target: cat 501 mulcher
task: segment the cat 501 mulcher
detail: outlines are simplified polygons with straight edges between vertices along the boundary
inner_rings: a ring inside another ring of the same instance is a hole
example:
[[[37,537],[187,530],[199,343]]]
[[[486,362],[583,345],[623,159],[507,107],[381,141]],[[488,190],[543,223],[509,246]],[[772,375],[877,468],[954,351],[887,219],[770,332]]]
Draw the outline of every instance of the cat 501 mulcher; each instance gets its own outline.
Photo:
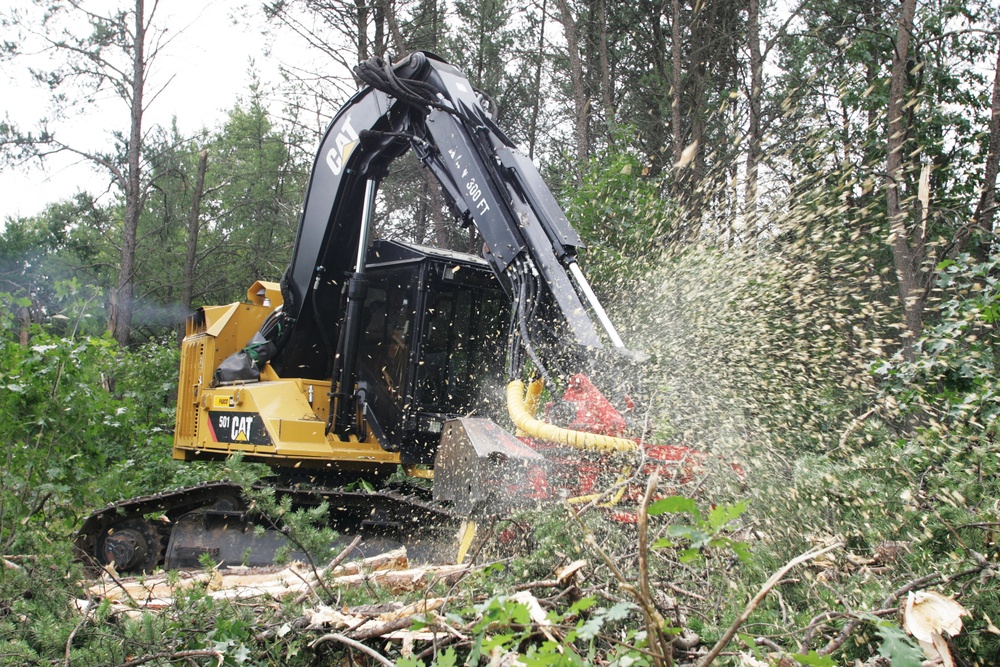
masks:
[[[518,151],[485,111],[486,102],[459,70],[429,53],[415,53],[391,66],[373,58],[355,68],[365,85],[335,116],[321,143],[311,175],[291,262],[280,283],[257,282],[248,290],[248,302],[201,308],[188,319],[182,347],[173,456],[179,460],[223,459],[237,453],[275,469],[274,492],[300,507],[328,503],[331,525],[346,534],[361,532],[373,541],[398,540],[419,551],[422,537],[436,526],[457,536],[453,560],[470,541],[472,520],[516,503],[593,491],[599,464],[593,457],[639,450],[637,441],[626,437],[623,416],[589,381],[598,365],[621,373],[631,358],[577,264],[577,250],[583,244],[530,160]],[[127,572],[198,565],[203,553],[228,564],[269,564],[286,537],[247,503],[239,485],[214,482],[113,504],[89,516],[75,538],[79,556]],[[484,242],[480,257],[370,237],[379,186],[393,160],[410,149],[439,183],[445,200],[462,226],[473,225]],[[546,422],[534,416],[543,386],[565,388]],[[433,478],[432,492],[422,497],[386,480],[410,477]],[[646,454],[676,459],[666,447]]]

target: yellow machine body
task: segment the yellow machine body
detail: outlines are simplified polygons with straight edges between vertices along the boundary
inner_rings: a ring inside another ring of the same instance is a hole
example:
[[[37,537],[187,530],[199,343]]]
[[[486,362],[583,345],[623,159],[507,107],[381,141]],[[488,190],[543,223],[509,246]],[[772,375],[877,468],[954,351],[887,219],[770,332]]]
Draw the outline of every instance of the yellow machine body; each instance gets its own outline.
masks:
[[[385,466],[394,467],[400,463],[399,453],[384,450],[370,430],[364,440],[351,436],[347,441],[327,432],[330,381],[279,378],[268,364],[262,368],[261,381],[214,387],[210,386],[213,372],[221,361],[240,350],[281,302],[281,294],[277,283],[258,281],[248,292],[248,302],[201,308],[187,320],[185,337],[182,344],[173,458],[181,460],[220,459],[240,452],[248,460],[262,461],[276,467],[303,468],[371,469]]]

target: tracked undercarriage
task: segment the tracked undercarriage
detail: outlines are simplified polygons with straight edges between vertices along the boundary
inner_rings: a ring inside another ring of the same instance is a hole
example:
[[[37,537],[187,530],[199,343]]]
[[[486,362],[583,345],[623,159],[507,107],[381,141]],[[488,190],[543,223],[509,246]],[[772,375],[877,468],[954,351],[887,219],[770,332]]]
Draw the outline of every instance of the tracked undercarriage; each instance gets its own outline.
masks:
[[[275,521],[248,506],[242,487],[232,482],[216,481],[111,504],[88,517],[76,537],[75,548],[82,558],[100,565],[113,564],[118,571],[151,571],[159,566],[169,570],[202,567],[206,555],[212,564],[259,566],[272,564],[279,550],[295,560],[307,558]],[[366,537],[357,547],[358,555],[367,556],[404,545],[413,561],[443,561],[454,557],[448,551],[463,521],[463,516],[410,494],[385,491],[374,494],[362,491],[305,489],[260,483],[253,490],[272,490],[277,500],[289,497],[292,508],[316,507],[325,502],[329,505],[330,526],[343,534],[341,540],[345,545],[357,533]]]

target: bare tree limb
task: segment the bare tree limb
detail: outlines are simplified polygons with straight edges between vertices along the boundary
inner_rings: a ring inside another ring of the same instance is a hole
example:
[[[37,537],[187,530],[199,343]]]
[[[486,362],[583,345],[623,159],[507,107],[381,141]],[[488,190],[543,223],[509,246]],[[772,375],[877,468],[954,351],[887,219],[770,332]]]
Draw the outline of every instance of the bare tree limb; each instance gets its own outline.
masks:
[[[697,663],[697,667],[707,667],[722,651],[736,634],[739,629],[766,596],[789,571],[801,564],[809,561],[829,552],[844,546],[843,542],[837,542],[826,547],[818,549],[811,549],[794,558],[771,576],[746,606],[743,611],[732,623],[709,652]]]
[[[310,649],[328,641],[336,641],[361,652],[367,655],[386,667],[394,667],[394,663],[378,652],[371,648],[357,641],[336,633],[330,633],[321,636],[309,644]]]
[[[171,653],[167,652],[153,654],[121,663],[120,667],[134,667],[148,663],[157,660],[165,659],[170,660],[177,660],[188,659],[198,657],[214,657],[217,661],[216,665],[222,665],[225,657],[224,653],[220,651],[211,649],[180,651]]]

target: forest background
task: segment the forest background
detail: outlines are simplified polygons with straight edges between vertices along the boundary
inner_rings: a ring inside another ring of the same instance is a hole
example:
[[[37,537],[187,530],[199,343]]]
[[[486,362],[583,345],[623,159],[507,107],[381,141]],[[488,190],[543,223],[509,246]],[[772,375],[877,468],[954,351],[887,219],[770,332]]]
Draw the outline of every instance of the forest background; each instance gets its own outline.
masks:
[[[350,67],[364,58],[429,50],[455,63],[493,99],[497,121],[538,165],[588,245],[583,265],[632,347],[648,352],[658,393],[648,408],[659,440],[691,446],[739,463],[742,476],[718,471],[687,492],[702,508],[734,507],[730,521],[701,525],[698,512],[679,511],[692,525],[748,544],[749,559],[736,558],[725,541],[702,542],[695,566],[664,542],[646,565],[681,592],[662,604],[669,618],[713,643],[772,571],[810,546],[840,544],[825,568],[803,572],[760,603],[728,659],[837,664],[881,656],[895,664],[920,664],[895,615],[908,593],[930,588],[957,598],[969,612],[963,632],[948,640],[959,664],[995,664],[1000,646],[996,532],[999,526],[995,321],[1000,317],[994,214],[1000,142],[1000,6],[953,0],[813,0],[777,5],[756,0],[638,0],[624,4],[598,0],[285,0],[232,7],[235,15],[261,12],[271,30],[300,39],[303,59],[283,65],[280,81],[255,83],[234,102],[225,123],[193,133],[142,122],[160,91],[147,88],[151,67],[171,45],[157,23],[155,0],[118,5],[63,1],[24,4],[1,17],[3,67],[24,68],[51,96],[50,120],[103,96],[119,101],[120,123],[99,151],[76,143],[47,123],[0,122],[3,169],[17,169],[70,153],[106,175],[107,193],[81,192],[32,216],[5,219],[0,239],[0,439],[5,455],[0,487],[0,630],[9,664],[117,664],[135,657],[215,646],[230,663],[274,664],[317,659],[300,638],[254,633],[244,611],[192,600],[184,613],[113,623],[81,622],[67,602],[78,593],[68,538],[89,507],[219,475],[216,470],[169,461],[179,329],[193,307],[241,299],[253,280],[279,278],[288,260],[315,145],[326,122],[356,87]],[[462,250],[476,248],[476,239],[454,225],[416,163],[403,160],[381,189],[377,233]],[[496,570],[469,593],[468,617],[480,618],[519,579],[544,578],[557,554],[586,552],[583,535],[561,517],[540,534],[534,556]],[[538,658],[630,665],[658,662],[642,635],[615,642],[580,633],[546,654],[525,630],[496,644]],[[587,596],[598,606],[565,612],[562,623],[631,624],[608,585]],[[645,559],[619,534],[620,561],[630,577]],[[513,612],[495,623],[532,627]],[[677,661],[697,659],[678,646]]]

